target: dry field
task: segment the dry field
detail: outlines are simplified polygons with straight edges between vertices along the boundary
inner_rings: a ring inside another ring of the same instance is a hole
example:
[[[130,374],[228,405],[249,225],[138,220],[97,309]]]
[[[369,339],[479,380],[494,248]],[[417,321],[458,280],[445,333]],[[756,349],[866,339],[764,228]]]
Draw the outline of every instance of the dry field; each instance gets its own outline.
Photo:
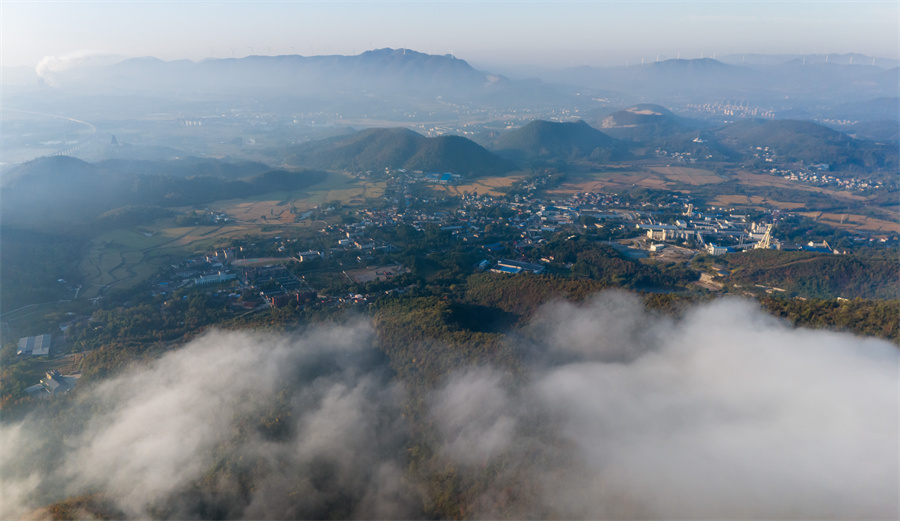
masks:
[[[882,220],[860,215],[852,214],[844,214],[813,212],[802,212],[799,214],[808,217],[816,221],[838,228],[851,230],[879,231],[900,233],[900,223]]]
[[[781,187],[822,193],[834,197],[851,200],[862,201],[866,200],[866,197],[849,192],[827,189],[789,180],[776,176],[761,174],[753,174],[746,172],[739,172],[736,177],[740,183],[750,186],[766,186]]]
[[[326,179],[304,191],[270,193],[255,197],[219,201],[209,205],[209,208],[226,213],[229,217],[241,223],[266,224],[288,224],[299,222],[299,218],[304,212],[328,202],[338,200],[345,206],[363,205],[368,198],[380,198],[384,194],[385,182],[375,183],[358,180],[341,173],[329,173]]]
[[[364,283],[376,280],[385,280],[400,274],[407,273],[409,270],[399,265],[392,265],[390,266],[381,266],[364,269],[354,270],[346,272],[346,275],[356,282],[360,283]]]
[[[725,182],[725,180],[712,171],[694,168],[682,167],[650,167],[649,170],[663,176],[667,179],[673,181],[691,185],[700,185]]]
[[[576,175],[572,175],[564,182],[549,192],[555,194],[568,194],[578,192],[598,192],[608,188],[617,191],[627,187],[638,186],[657,189],[670,189],[672,184],[656,173],[646,170],[644,171],[625,171],[599,172]]]
[[[471,181],[465,184],[455,185],[433,185],[433,189],[439,193],[451,195],[460,195],[477,191],[479,195],[502,196],[510,186],[522,179],[523,176],[514,176],[494,177],[483,178]]]
[[[725,206],[748,206],[757,209],[764,209],[763,205],[773,207],[784,210],[791,210],[804,207],[803,203],[786,202],[773,200],[758,196],[730,195],[721,195],[710,201],[716,205]]]
[[[209,206],[223,212],[230,218],[240,223],[277,224],[289,224],[294,222],[298,216],[291,212],[292,204],[299,210],[305,211],[308,202],[304,199],[291,202],[271,200],[263,201],[222,201]]]

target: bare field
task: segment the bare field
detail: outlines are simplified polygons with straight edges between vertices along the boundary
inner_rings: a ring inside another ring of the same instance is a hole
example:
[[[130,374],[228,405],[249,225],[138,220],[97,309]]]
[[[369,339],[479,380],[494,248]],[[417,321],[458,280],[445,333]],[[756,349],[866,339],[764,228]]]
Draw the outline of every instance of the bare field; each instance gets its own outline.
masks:
[[[900,233],[900,223],[881,220],[865,216],[854,214],[844,214],[813,212],[803,212],[799,213],[816,221],[824,223],[837,228],[852,230],[879,231]]]
[[[670,167],[650,167],[649,170],[663,176],[669,180],[692,185],[700,185],[725,182],[726,181],[712,171],[694,168],[682,167]]]
[[[210,206],[210,207],[223,212],[235,221],[242,223],[275,224],[287,224],[295,222],[298,216],[291,212],[292,205],[282,200],[267,200],[251,202],[223,201]],[[301,204],[296,205],[299,210],[306,210],[306,200],[304,199]]]
[[[89,250],[80,261],[79,267],[86,281],[79,297],[90,298],[101,295],[108,288],[127,289],[144,281],[157,271],[162,264],[189,255],[211,249],[228,239],[260,232],[260,226],[206,226],[180,227],[174,226],[174,218],[159,222],[151,235],[130,230],[117,230],[102,234],[94,239]]]
[[[556,194],[565,194],[579,192],[597,192],[609,188],[614,190],[626,187],[639,186],[658,189],[667,189],[672,185],[661,176],[648,170],[630,171],[598,172],[570,176],[567,180],[549,192]]]
[[[822,193],[834,197],[851,200],[862,201],[866,200],[866,197],[844,191],[833,190],[809,185],[789,180],[776,176],[761,174],[753,174],[746,172],[739,172],[736,176],[740,183],[752,186],[767,186],[782,187],[800,190]]]
[[[211,210],[225,212],[234,222],[228,225],[208,226],[177,226],[175,219],[161,220],[151,226],[142,227],[141,231],[122,229],[103,234],[95,238],[79,265],[86,282],[81,294],[86,298],[98,296],[110,288],[129,288],[146,280],[165,262],[212,249],[232,238],[242,237],[250,234],[275,235],[287,228],[306,228],[311,224],[307,221],[296,223],[297,218],[310,208],[328,201],[339,200],[346,206],[364,202],[366,197],[381,197],[385,184],[362,182],[344,174],[333,173],[308,192],[278,192],[240,199],[221,201],[208,205]],[[278,225],[278,231],[263,232],[263,226]]]
[[[376,280],[385,280],[400,274],[407,273],[409,270],[399,265],[391,265],[389,266],[383,266],[347,271],[346,275],[356,282],[360,283],[364,283]]]
[[[246,198],[219,201],[210,204],[208,208],[226,213],[229,217],[243,223],[266,224],[290,224],[298,221],[297,217],[304,212],[325,203],[336,200],[347,206],[363,204],[367,198],[378,198],[384,195],[385,182],[375,183],[355,179],[346,174],[332,172],[321,182],[304,191],[288,192],[274,192]],[[296,212],[291,212],[292,207]]]
[[[764,206],[768,206],[786,210],[791,210],[804,207],[804,203],[798,203],[778,201],[769,199],[759,196],[729,195],[720,195],[711,201],[712,203],[723,206],[749,206],[760,209]]]
[[[128,288],[143,280],[154,272],[157,266],[151,259],[150,251],[171,241],[170,237],[159,233],[150,235],[130,230],[116,230],[99,235],[93,240],[89,249],[79,263],[79,268],[84,275],[85,283],[80,296],[91,298],[98,295],[103,289],[115,286],[117,288]]]
[[[479,195],[502,196],[510,186],[524,178],[522,176],[506,176],[502,177],[491,177],[474,180],[466,184],[454,185],[433,185],[434,190],[441,193],[456,195],[463,195],[463,193],[471,193],[477,191]]]

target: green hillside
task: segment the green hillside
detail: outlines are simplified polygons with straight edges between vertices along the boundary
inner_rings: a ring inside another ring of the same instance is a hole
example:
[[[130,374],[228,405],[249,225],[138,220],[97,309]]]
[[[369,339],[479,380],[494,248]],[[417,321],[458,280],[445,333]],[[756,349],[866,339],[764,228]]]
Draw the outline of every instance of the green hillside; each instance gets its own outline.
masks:
[[[896,169],[900,164],[896,147],[879,145],[869,141],[855,139],[842,133],[810,121],[786,120],[766,120],[752,119],[735,122],[717,131],[716,135],[718,139],[738,152],[745,153],[754,147],[769,147],[780,161],[800,161],[808,163],[827,163],[833,168],[842,168],[852,166],[871,169]]]
[[[600,118],[598,125],[605,133],[618,139],[644,142],[680,133],[689,132],[706,126],[704,123],[694,120],[678,116],[662,106],[650,104],[639,104],[632,107],[617,111]]]
[[[628,156],[627,150],[623,143],[592,127],[583,121],[561,123],[539,120],[535,120],[520,128],[507,133],[499,137],[494,144],[494,149],[506,155],[521,157],[525,159],[576,159],[619,160]]]
[[[199,161],[189,160],[182,163],[141,161],[123,164],[117,161],[92,164],[73,158],[60,156],[39,159],[19,166],[4,175],[0,198],[3,225],[17,224],[33,228],[47,225],[77,226],[110,210],[128,206],[152,206],[167,207],[202,204],[214,201],[282,190],[301,190],[325,179],[325,172],[306,170],[296,171],[274,170],[260,171],[260,164],[247,162],[233,164],[207,160]],[[240,180],[234,177],[242,174],[247,175]],[[226,177],[213,176],[209,173],[215,173]]]
[[[804,252],[795,252],[768,250],[755,250],[745,253],[727,255],[724,259],[732,272],[729,278],[730,282],[743,285],[761,284],[781,288],[790,293],[810,298],[851,298],[896,299],[900,294],[900,268],[895,257],[888,255],[877,257],[857,255],[839,255]]]
[[[354,134],[304,144],[289,150],[285,155],[288,162],[298,166],[339,170],[379,170],[385,168],[448,172],[468,177],[502,175],[517,168],[512,162],[499,157],[473,142],[458,136],[444,136],[428,138],[405,128],[367,129]]]

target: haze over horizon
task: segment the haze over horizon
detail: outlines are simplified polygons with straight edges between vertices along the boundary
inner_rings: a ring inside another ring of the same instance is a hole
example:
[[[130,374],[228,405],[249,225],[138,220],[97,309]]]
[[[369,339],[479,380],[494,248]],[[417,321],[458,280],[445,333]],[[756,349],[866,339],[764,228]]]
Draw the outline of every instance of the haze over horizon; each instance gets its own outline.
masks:
[[[78,0],[69,2],[4,2],[0,7],[0,65],[34,67],[48,57],[113,54],[126,57],[153,56],[167,61],[286,54],[310,55],[355,54],[378,48],[407,48],[430,54],[452,54],[478,67],[521,66],[564,67],[579,65],[620,65],[646,60],[737,54],[793,54],[860,53],[875,57],[897,59],[900,40],[897,24],[900,8],[896,2],[775,3],[761,2],[531,2],[512,4],[505,2],[301,2],[96,2]]]

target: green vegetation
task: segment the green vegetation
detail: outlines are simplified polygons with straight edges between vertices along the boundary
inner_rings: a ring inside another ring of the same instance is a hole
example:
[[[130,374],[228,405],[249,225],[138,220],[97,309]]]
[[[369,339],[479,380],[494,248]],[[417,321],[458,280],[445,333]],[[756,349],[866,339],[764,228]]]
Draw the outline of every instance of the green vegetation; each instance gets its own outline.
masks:
[[[792,120],[761,120],[749,119],[732,123],[717,132],[718,137],[739,152],[743,152],[752,147],[768,147],[778,156],[780,161],[830,164],[834,170],[852,166],[870,169],[883,169],[895,172],[900,165],[896,146],[879,145],[866,141],[857,140],[839,132],[812,122]]]
[[[504,154],[521,159],[551,159],[561,161],[567,161],[579,159],[588,159],[599,162],[607,162],[615,160],[621,160],[630,156],[624,144],[612,138],[582,121],[563,123],[535,120],[520,128],[503,135],[494,142],[494,148]]]
[[[419,170],[433,172],[449,172],[467,177],[501,175],[516,169],[515,165],[493,154],[470,140],[457,136],[444,136],[428,138],[407,129],[396,128],[392,129],[369,129],[347,136],[342,136],[301,145],[285,150],[286,161],[292,164],[330,169],[358,171],[392,169]]]
[[[731,254],[724,257],[731,274],[728,280],[731,284],[750,285],[759,284],[781,288],[790,294],[813,298],[859,297],[877,299],[896,299],[899,295],[900,267],[895,256],[846,255],[800,252],[785,252],[770,250],[755,250],[741,254]]]

